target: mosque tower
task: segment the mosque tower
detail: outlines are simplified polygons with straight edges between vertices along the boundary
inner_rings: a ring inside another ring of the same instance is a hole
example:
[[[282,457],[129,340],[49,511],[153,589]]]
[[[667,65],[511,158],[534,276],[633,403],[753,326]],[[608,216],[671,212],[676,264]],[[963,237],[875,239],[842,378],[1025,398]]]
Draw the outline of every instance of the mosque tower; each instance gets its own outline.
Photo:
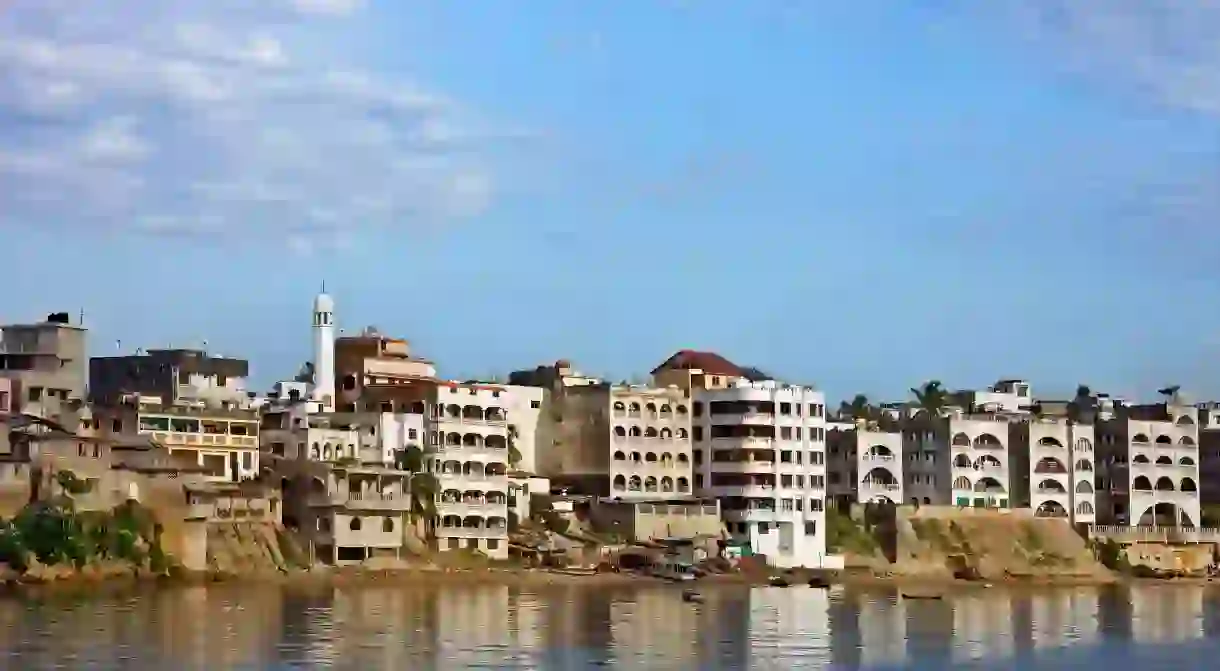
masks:
[[[320,402],[324,411],[333,412],[335,408],[335,370],[334,366],[335,336],[334,303],[331,297],[325,293],[324,285],[322,292],[315,297],[313,311],[314,355],[313,359],[314,369],[314,379],[313,400]]]

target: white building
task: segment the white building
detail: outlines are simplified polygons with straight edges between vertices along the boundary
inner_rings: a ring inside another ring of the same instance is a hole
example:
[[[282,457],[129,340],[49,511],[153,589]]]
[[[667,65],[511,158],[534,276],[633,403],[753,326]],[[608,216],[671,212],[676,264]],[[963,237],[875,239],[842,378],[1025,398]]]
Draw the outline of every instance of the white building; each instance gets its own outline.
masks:
[[[433,452],[433,471],[438,481],[441,498],[436,507],[441,521],[436,530],[438,549],[444,551],[466,548],[479,551],[492,558],[502,559],[508,557],[507,534],[509,478],[508,419],[505,406],[509,399],[500,386],[439,382],[427,427],[429,444]]]
[[[333,411],[336,405],[335,372],[335,329],[334,302],[326,293],[319,293],[314,300],[312,326],[314,338],[314,381],[313,400],[320,402],[325,410]]]
[[[1175,395],[1165,403],[1133,406],[1117,405],[1113,419],[1100,421],[1097,425],[1097,448],[1105,457],[1101,491],[1098,497],[1099,516],[1120,524],[1170,526],[1185,525],[1198,526],[1201,522],[1198,410]]]
[[[755,553],[765,555],[770,564],[782,567],[820,567],[826,564],[825,509],[826,483],[825,446],[825,394],[810,388],[786,385],[773,381],[749,381],[742,378],[721,389],[695,389],[692,428],[696,441],[696,494],[719,498],[728,531],[739,542],[748,542]]]
[[[533,474],[537,472],[537,444],[540,428],[540,421],[545,392],[541,387],[505,385],[502,394],[510,432],[513,439],[513,445],[519,456],[518,462],[509,464],[515,470]]]
[[[1014,414],[1021,413],[1028,413],[1034,404],[1030,385],[1027,381],[1016,379],[1005,379],[997,382],[990,388],[983,390],[971,392],[971,402],[968,410],[975,412],[998,412]]]
[[[947,418],[950,439],[951,483],[951,504],[961,507],[1007,508],[1011,506],[1012,492],[1012,482],[1010,476],[1009,423],[1006,419],[975,415]]]
[[[692,478],[693,474],[691,433],[692,421],[684,392],[675,387],[656,388],[644,385],[616,385],[608,387],[571,389],[573,393],[586,389],[598,398],[608,397],[611,421],[609,447],[613,450],[609,466],[611,496],[624,499],[648,499],[692,496]],[[600,442],[591,444],[600,452]]]
[[[855,484],[858,499],[861,503],[885,501],[896,504],[901,504],[905,501],[903,484],[904,480],[902,452],[903,438],[902,433],[860,429],[856,429],[855,433],[858,480]]]
[[[1093,523],[1096,519],[1094,433],[1092,425],[1071,422],[1064,418],[1031,418],[1028,422],[1016,426],[1029,452],[1030,506],[1038,516],[1066,518],[1071,522]]]

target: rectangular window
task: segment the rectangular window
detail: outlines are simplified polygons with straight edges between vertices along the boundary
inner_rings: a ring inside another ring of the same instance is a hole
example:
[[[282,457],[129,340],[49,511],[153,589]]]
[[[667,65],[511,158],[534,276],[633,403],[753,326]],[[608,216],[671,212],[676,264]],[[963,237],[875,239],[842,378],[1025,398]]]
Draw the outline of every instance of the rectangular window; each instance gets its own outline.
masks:
[[[805,535],[810,536],[816,535],[817,531],[817,526],[815,521],[809,521],[804,523],[804,527]]]
[[[541,405],[541,402],[536,400],[532,400],[530,403],[530,407],[533,409],[540,409]]]

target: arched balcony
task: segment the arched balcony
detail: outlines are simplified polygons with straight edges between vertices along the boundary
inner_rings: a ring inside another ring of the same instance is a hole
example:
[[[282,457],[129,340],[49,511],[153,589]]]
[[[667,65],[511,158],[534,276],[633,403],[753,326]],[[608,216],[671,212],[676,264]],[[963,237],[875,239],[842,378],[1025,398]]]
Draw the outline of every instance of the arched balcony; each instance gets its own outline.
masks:
[[[477,448],[482,447],[483,439],[480,435],[472,433],[467,433],[462,436],[462,445],[466,448]]]
[[[684,416],[688,414],[688,408],[683,404],[677,404],[675,407],[676,414],[680,416]]]
[[[1094,489],[1092,483],[1086,480],[1081,480],[1076,486],[1074,491],[1078,494],[1094,494]]]
[[[657,405],[649,401],[644,407],[644,411],[646,415],[650,418],[656,418],[658,413]]]
[[[628,406],[628,416],[633,417],[639,417],[641,413],[641,407],[639,403],[632,401]]]
[[[1187,512],[1175,504],[1167,502],[1159,502],[1145,509],[1139,518],[1138,525],[1143,526],[1178,526],[1186,528],[1192,528],[1196,525]]]
[[[1082,516],[1087,516],[1095,514],[1094,506],[1089,501],[1082,501],[1077,503],[1076,508],[1076,514]]]
[[[660,483],[661,491],[664,493],[672,493],[674,490],[674,481],[670,476],[666,476],[661,478]]]
[[[1180,482],[1180,491],[1188,493],[1198,493],[1198,488],[1193,478],[1185,477]]]
[[[488,449],[497,450],[503,450],[507,449],[507,437],[500,435],[489,435],[484,438],[484,447]]]
[[[476,405],[467,405],[462,408],[462,419],[472,421],[480,421],[484,419],[484,410],[480,407]]]
[[[973,464],[969,456],[963,453],[960,453],[953,458],[953,466],[957,468],[972,468]]]
[[[658,481],[656,477],[650,476],[644,480],[644,491],[650,493],[656,493],[658,490]]]
[[[1181,446],[1190,447],[1194,447],[1196,443],[1192,436],[1184,435],[1180,437],[1178,444]]]
[[[680,466],[684,466],[689,463],[690,458],[688,454],[684,453],[677,453],[677,461]]]
[[[673,431],[667,427],[663,428],[659,431],[659,438],[663,440],[668,440],[672,439],[673,435]]]
[[[672,418],[673,412],[672,407],[668,404],[662,404],[659,409],[659,413],[662,419],[666,419],[667,420]]]
[[[977,493],[992,493],[996,494],[1005,493],[1005,488],[997,479],[988,476],[984,476],[974,483],[974,491]]]
[[[1137,477],[1132,480],[1131,488],[1135,491],[1150,492],[1153,490],[1152,483],[1148,477],[1142,475]]]
[[[630,459],[632,463],[637,465],[642,463],[642,454],[637,451],[632,451],[630,454]]]
[[[1089,453],[1093,452],[1093,445],[1087,438],[1080,438],[1076,440],[1075,447],[1076,451],[1080,452]]]
[[[1148,444],[1150,441],[1149,437],[1145,434],[1141,433],[1137,433],[1132,437],[1131,442],[1135,444]]]
[[[956,447],[969,447],[971,443],[969,436],[964,433],[956,433],[952,439],[951,444]]]
[[[1062,483],[1052,479],[1044,479],[1038,485],[1036,491],[1038,494],[1049,495],[1055,495],[1066,494],[1067,492]]]
[[[642,490],[643,482],[641,478],[637,475],[632,475],[628,482],[628,490],[637,492]]]
[[[461,445],[462,440],[462,436],[455,432],[445,433],[445,445],[448,447],[457,447]]]
[[[475,461],[471,461],[469,462],[465,462],[462,467],[462,475],[468,477],[481,478],[486,476],[486,468],[483,463]]]
[[[1044,502],[1039,505],[1035,512],[1035,517],[1050,518],[1067,518],[1067,510],[1058,501],[1050,500]]]
[[[483,419],[490,422],[501,422],[506,420],[506,414],[503,408],[493,406],[485,409],[483,415]]]
[[[468,515],[462,518],[462,528],[468,530],[475,530],[484,528],[484,520],[482,517],[475,515]]]
[[[1039,474],[1066,474],[1067,470],[1062,461],[1053,457],[1044,457],[1037,462],[1035,466],[1034,473]]]
[[[645,453],[644,460],[646,464],[650,465],[654,465],[658,460],[658,455],[655,453],[650,451]]]
[[[982,433],[973,442],[973,447],[976,449],[1000,449],[1003,447],[1003,443],[995,436],[989,433]]]
[[[1158,456],[1155,462],[1157,466],[1170,466],[1174,464],[1173,460],[1169,457],[1165,455],[1160,455],[1162,456]]]
[[[441,494],[441,502],[444,503],[454,504],[462,502],[462,492],[455,489],[446,489]]]
[[[445,475],[459,475],[463,473],[463,467],[460,461],[454,460],[447,460],[441,463],[440,474]]]
[[[1062,443],[1057,439],[1053,437],[1044,437],[1038,440],[1038,446],[1043,448],[1058,449],[1063,449],[1064,447]]]
[[[485,494],[485,499],[488,504],[495,505],[506,505],[508,502],[508,498],[506,492],[494,491],[490,491]]]
[[[612,458],[616,461],[626,461],[626,454],[622,451],[615,451]]]
[[[1088,459],[1078,459],[1075,464],[1075,470],[1079,472],[1091,472],[1094,470],[1091,461]]]
[[[1197,465],[1194,459],[1188,456],[1183,456],[1179,461],[1179,465],[1188,467]]]
[[[648,439],[654,439],[658,438],[658,431],[653,427],[647,427],[644,431],[644,437]]]
[[[1150,462],[1149,458],[1143,454],[1137,454],[1132,460],[1133,463],[1138,464],[1149,464]]]
[[[1176,421],[1176,425],[1182,427],[1186,427],[1193,426],[1195,423],[1193,419],[1188,415],[1180,415]]]
[[[974,470],[978,471],[993,470],[991,471],[1003,469],[1004,465],[997,457],[988,454],[981,456],[974,462],[972,466]]]
[[[451,419],[460,419],[462,415],[462,408],[455,404],[450,404],[445,406],[444,414]]]
[[[462,518],[457,515],[445,515],[441,517],[441,527],[445,529],[460,529],[462,526]]]
[[[664,468],[672,468],[674,464],[673,456],[670,452],[665,452],[660,455],[660,465]]]
[[[954,490],[972,490],[972,484],[969,478],[963,476],[959,476],[953,480],[952,486]]]
[[[685,477],[678,477],[676,481],[677,485],[677,491],[680,493],[687,493],[690,491],[690,487],[689,480]]]
[[[893,461],[895,456],[891,448],[885,445],[871,445],[863,455],[865,461]]]
[[[641,429],[637,426],[632,426],[628,431],[629,437],[634,438],[641,438],[643,434]]]
[[[679,428],[677,431],[677,438],[681,440],[685,440],[689,438],[689,432],[684,428]]]
[[[894,475],[888,469],[881,467],[875,467],[866,473],[863,479],[863,484],[866,486],[879,487],[888,489],[897,488],[898,482]]]
[[[615,426],[613,430],[613,434],[616,440],[621,440],[625,439],[627,435],[627,431],[625,427],[621,426]]]
[[[1155,490],[1162,492],[1172,492],[1176,489],[1172,479],[1163,476],[1158,478],[1155,485]]]
[[[621,474],[614,477],[612,486],[615,491],[626,491],[627,487],[627,482],[625,477]]]
[[[621,401],[615,401],[612,405],[613,415],[616,417],[623,417],[626,413],[626,405]]]
[[[507,466],[502,463],[493,462],[488,464],[485,469],[485,476],[490,478],[493,477],[503,477],[507,475]]]
[[[1163,434],[1156,437],[1155,442],[1158,445],[1165,446],[1169,446],[1173,444],[1172,438]]]

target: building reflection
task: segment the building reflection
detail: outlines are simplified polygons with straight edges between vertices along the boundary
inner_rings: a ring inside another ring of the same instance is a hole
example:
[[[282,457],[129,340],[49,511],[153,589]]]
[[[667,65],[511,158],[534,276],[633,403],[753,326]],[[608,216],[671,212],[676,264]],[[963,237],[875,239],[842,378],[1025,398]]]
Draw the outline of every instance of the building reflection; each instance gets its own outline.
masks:
[[[707,587],[701,603],[687,603],[676,586],[651,586],[619,591],[585,586],[530,591],[498,586],[394,586],[348,588],[284,589],[280,587],[199,586],[67,599],[0,599],[0,657],[21,660],[20,668],[122,668],[126,669],[307,668],[639,668],[658,669],[835,668],[949,668],[969,662],[1014,664],[1029,669],[1065,650],[1087,651],[1131,643],[1178,645],[1220,634],[1220,603],[1201,586],[1143,585],[1120,589],[1050,589],[1023,593],[1002,589],[961,592],[943,600],[905,600],[892,591],[861,592],[842,589]]]

